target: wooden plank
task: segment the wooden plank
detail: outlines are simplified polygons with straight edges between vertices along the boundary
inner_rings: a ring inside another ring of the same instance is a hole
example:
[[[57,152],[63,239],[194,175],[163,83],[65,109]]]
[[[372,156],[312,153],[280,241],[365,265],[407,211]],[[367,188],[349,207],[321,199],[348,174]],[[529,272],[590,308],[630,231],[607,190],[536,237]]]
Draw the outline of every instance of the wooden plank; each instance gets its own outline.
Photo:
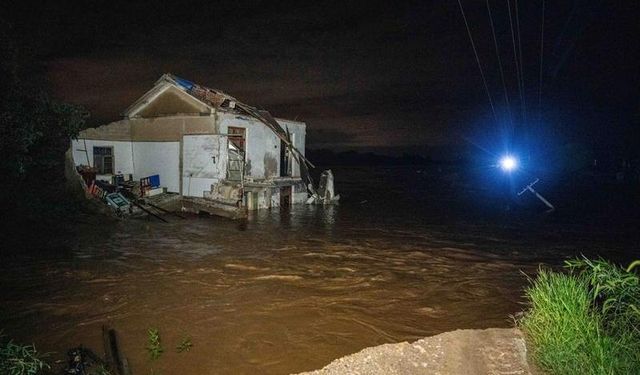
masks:
[[[173,211],[170,211],[163,208],[147,201],[145,201],[146,204],[156,209],[165,213],[174,215],[182,219],[186,219],[185,217]]]
[[[147,209],[140,204],[132,200],[131,203],[133,204],[149,215],[154,217],[166,223],[168,223],[168,221],[152,212]]]
[[[123,354],[118,344],[117,334],[115,330],[106,326],[102,326],[103,334],[103,341],[105,348],[105,357],[107,365],[112,371],[116,371],[118,375],[131,375],[131,373],[127,358]]]
[[[115,371],[116,367],[113,358],[113,354],[111,348],[110,338],[109,334],[109,330],[107,326],[103,325],[102,328],[102,335],[104,351],[104,356],[106,365],[110,371]]]

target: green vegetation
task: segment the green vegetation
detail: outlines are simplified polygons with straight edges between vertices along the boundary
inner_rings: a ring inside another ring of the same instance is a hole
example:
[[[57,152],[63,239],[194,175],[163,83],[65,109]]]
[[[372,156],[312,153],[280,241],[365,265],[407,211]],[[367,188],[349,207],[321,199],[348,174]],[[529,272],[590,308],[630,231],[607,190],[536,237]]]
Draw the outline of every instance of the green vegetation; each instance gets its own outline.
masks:
[[[31,182],[42,173],[57,172],[62,175],[64,162],[64,153],[69,146],[69,139],[78,135],[79,131],[86,127],[85,122],[89,113],[81,107],[56,101],[45,90],[47,83],[33,78],[39,62],[28,56],[23,46],[15,42],[19,38],[11,27],[0,20],[0,52],[3,58],[0,64],[0,73],[3,79],[0,83],[0,148],[2,156],[0,163],[0,178],[3,184],[8,183],[16,185],[26,182]]]
[[[24,45],[15,42],[20,38],[14,29],[0,18],[0,80],[0,183],[3,188],[0,199],[3,209],[0,213],[0,220],[7,225],[0,233],[0,241],[8,248],[16,247],[16,252],[30,246],[34,249],[51,248],[58,246],[55,239],[50,241],[52,236],[33,236],[33,233],[55,233],[59,239],[62,233],[70,232],[68,223],[77,218],[77,213],[83,209],[82,203],[67,193],[65,182],[65,151],[70,147],[70,139],[76,137],[81,130],[87,127],[88,112],[80,106],[57,101],[47,91],[49,86],[40,74],[40,62],[34,59]],[[0,252],[0,256],[8,255]]]
[[[639,263],[635,262],[625,270],[607,261],[582,258],[566,262],[568,274],[542,270],[525,293],[531,305],[519,323],[532,346],[534,359],[545,370],[553,374],[640,374],[640,288],[640,277],[633,270]]]
[[[7,375],[35,375],[46,369],[51,368],[42,359],[45,355],[39,353],[33,345],[20,345],[16,344],[11,340],[3,343],[0,341],[0,374]],[[0,331],[0,340],[3,338]]]
[[[111,372],[106,368],[104,364],[101,364],[97,366],[90,374],[95,375],[111,375]]]
[[[609,333],[617,335],[631,334],[640,339],[640,276],[632,271],[636,266],[640,265],[640,261],[635,261],[625,270],[603,260],[594,261],[583,258],[567,262],[567,268],[584,279],[589,284],[590,296],[599,312],[605,319],[605,327]]]
[[[176,349],[178,353],[189,352],[193,345],[190,338],[185,336],[177,346]]]
[[[161,345],[160,337],[158,329],[152,328],[147,330],[148,334],[148,344],[147,349],[149,353],[151,359],[154,360],[158,359],[164,351]]]

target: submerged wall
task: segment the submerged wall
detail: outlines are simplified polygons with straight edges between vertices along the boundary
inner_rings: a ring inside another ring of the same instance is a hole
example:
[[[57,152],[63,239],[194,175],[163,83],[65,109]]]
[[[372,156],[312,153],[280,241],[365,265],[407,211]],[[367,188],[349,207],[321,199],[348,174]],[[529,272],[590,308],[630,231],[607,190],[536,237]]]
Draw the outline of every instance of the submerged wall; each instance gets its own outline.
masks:
[[[240,127],[245,129],[246,151],[245,177],[255,181],[261,181],[279,178],[281,169],[281,140],[265,125],[256,119],[226,111],[220,111],[205,115],[179,115],[150,118],[130,118],[81,132],[78,139],[72,141],[72,154],[75,165],[94,165],[93,147],[113,147],[114,173],[131,174],[135,180],[155,174],[160,176],[161,186],[166,187],[169,192],[175,192],[186,196],[203,197],[217,184],[226,179],[228,158],[228,127]],[[260,208],[278,206],[280,202],[280,191],[278,187],[264,189],[258,188],[250,199],[257,201],[251,205]],[[277,119],[284,129],[288,129],[295,147],[304,153],[305,149],[306,125],[301,122]],[[292,188],[292,204],[306,201],[305,185],[295,184]],[[297,161],[293,160],[291,177],[300,177],[300,168]],[[112,175],[104,175],[97,178],[109,180]]]
[[[280,177],[281,165],[280,166],[281,148],[281,140],[265,125],[256,119],[231,113],[219,113],[219,130],[221,134],[228,134],[228,127],[238,127],[246,129],[245,137],[246,137],[247,166],[246,175],[254,179],[268,179]],[[289,120],[275,119],[286,129],[288,128],[295,146],[304,154],[305,150],[306,127],[305,123]],[[292,176],[300,177],[300,167],[294,159],[293,164]]]
[[[180,177],[179,173],[180,151],[180,142],[132,142],[133,146],[133,163],[135,170],[133,176],[134,180],[153,175],[159,175],[161,186],[166,187],[169,192],[180,193]]]
[[[183,162],[182,175],[182,194],[188,196],[203,197],[205,192],[211,191],[213,184],[216,184],[226,177],[226,167],[228,159],[227,146],[227,138],[219,135],[184,135],[182,145],[183,149],[182,164]]]
[[[288,129],[292,139],[294,147],[300,151],[304,156],[306,152],[306,124],[302,122],[281,119],[277,119],[278,122],[283,128]],[[301,177],[300,167],[298,162],[294,160],[292,172],[292,176],[297,177]],[[306,195],[306,189],[305,192]]]
[[[113,147],[113,158],[114,172],[120,172],[124,174],[134,174],[132,142],[128,141],[117,141],[84,139],[72,140],[71,147],[74,162],[76,166],[83,165],[94,166],[94,147]],[[97,178],[110,179],[110,176],[104,176],[98,175]]]
[[[179,192],[179,142],[139,142],[123,141],[89,140],[80,139],[72,141],[71,148],[75,165],[94,165],[93,158],[94,147],[111,147],[113,151],[113,173],[131,174],[135,180],[159,173],[161,180],[161,186],[167,187],[169,192]],[[112,175],[98,175],[97,179],[110,180]]]

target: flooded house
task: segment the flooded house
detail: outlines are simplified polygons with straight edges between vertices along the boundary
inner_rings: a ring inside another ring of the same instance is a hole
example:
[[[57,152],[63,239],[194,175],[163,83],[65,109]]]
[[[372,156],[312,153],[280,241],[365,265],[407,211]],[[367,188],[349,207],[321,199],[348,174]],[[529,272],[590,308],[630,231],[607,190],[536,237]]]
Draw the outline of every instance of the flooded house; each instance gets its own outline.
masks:
[[[117,184],[116,179],[132,181],[165,193],[180,196],[184,209],[207,206],[230,211],[239,209],[252,210],[283,206],[307,201],[310,179],[308,175],[308,162],[304,156],[306,129],[305,122],[273,118],[269,113],[247,105],[224,93],[166,73],[143,95],[125,111],[121,120],[83,131],[72,141],[70,154],[76,169],[90,168],[95,175],[95,180]]]

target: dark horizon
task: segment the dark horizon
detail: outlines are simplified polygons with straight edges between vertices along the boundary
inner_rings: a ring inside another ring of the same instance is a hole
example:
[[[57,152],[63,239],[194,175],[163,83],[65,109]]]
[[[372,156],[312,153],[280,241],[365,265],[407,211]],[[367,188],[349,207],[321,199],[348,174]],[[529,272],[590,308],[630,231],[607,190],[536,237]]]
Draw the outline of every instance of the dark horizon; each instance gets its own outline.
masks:
[[[639,143],[632,130],[639,125],[640,88],[637,65],[638,2],[575,1],[569,4],[546,3],[543,73],[542,110],[538,108],[541,2],[519,4],[519,14],[522,48],[524,96],[528,109],[524,122],[521,112],[506,4],[490,2],[514,121],[513,129],[505,119],[507,110],[485,3],[462,1],[499,119],[494,120],[457,2],[389,3],[306,4],[236,2],[232,4],[194,1],[166,6],[151,0],[134,4],[110,1],[89,8],[76,1],[38,6],[29,1],[13,4],[5,16],[15,40],[40,65],[35,71],[58,99],[85,106],[92,112],[91,126],[117,120],[124,109],[150,88],[162,73],[170,72],[203,85],[218,88],[250,104],[265,108],[276,116],[307,121],[309,148],[394,154],[411,153],[426,155],[432,150],[463,150],[470,146],[493,149],[515,144],[540,145],[585,142],[631,149]]]
[[[581,374],[640,374],[640,132],[640,0],[592,0],[509,0],[273,2],[263,1],[62,1],[9,0],[0,17],[0,177],[3,185],[0,242],[0,373],[87,374],[242,374],[383,373],[483,374],[487,372]],[[98,129],[86,129],[121,119],[121,113],[155,85],[155,89],[128,110],[126,120]],[[276,117],[307,122],[276,121],[261,108]]]

